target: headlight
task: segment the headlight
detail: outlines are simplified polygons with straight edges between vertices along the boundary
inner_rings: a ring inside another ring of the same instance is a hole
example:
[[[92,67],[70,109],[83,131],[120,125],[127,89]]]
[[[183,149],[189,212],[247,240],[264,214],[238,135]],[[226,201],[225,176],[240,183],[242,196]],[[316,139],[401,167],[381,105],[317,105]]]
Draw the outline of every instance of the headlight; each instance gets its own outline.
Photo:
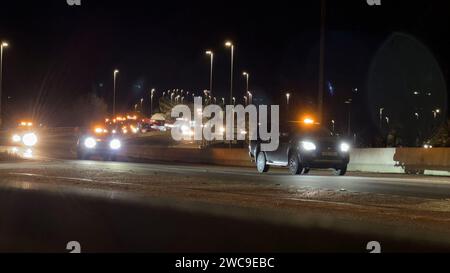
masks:
[[[301,144],[302,144],[302,148],[307,151],[311,151],[316,150],[316,145],[314,143],[307,141],[302,141]]]
[[[16,134],[14,136],[13,134],[12,141],[15,142],[20,142],[22,140],[20,136]]]
[[[89,137],[85,139],[84,142],[84,146],[89,149],[91,149],[95,147],[96,145],[96,140],[94,138],[90,137]]]
[[[121,147],[121,141],[117,139],[113,139],[109,144],[110,148],[114,150],[120,149]]]
[[[350,145],[346,143],[341,143],[340,148],[341,152],[348,152],[350,149]]]
[[[22,139],[23,143],[27,146],[34,146],[37,142],[37,138],[36,134],[32,133],[28,133],[24,135]]]

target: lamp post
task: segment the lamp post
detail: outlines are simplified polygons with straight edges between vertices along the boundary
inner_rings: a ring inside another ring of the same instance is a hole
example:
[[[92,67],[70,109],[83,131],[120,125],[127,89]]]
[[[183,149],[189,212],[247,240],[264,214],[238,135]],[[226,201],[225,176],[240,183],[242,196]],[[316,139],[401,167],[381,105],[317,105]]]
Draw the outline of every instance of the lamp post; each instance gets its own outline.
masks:
[[[335,120],[331,120],[332,126],[332,132],[334,136],[335,134]]]
[[[289,106],[290,98],[291,94],[290,93],[286,93],[286,97],[287,107],[287,113],[289,117]]]
[[[153,114],[153,99],[155,90],[156,89],[152,88],[150,94],[150,103],[151,101],[150,105],[151,103],[150,108],[151,108],[150,111],[151,109],[150,114],[150,119]],[[164,97],[164,92],[163,95]]]
[[[379,108],[379,125],[381,131],[382,128],[382,120],[384,108]]]
[[[143,104],[143,100],[145,99],[141,98],[140,101],[140,106],[142,116],[144,113]]]
[[[120,71],[116,69],[115,71],[114,69],[113,79],[114,77],[113,92],[113,117],[115,117],[116,113],[116,83],[117,75],[119,72]]]
[[[211,50],[207,50],[209,51],[206,51],[206,54],[210,56],[210,91],[212,95],[213,78],[213,66],[214,54]]]
[[[243,75],[246,79],[246,92],[250,91],[249,90],[249,73],[245,72],[243,72]]]
[[[234,60],[234,46],[232,42],[228,41],[225,44],[225,46],[230,48],[231,52],[231,56],[230,71],[230,103],[232,102],[233,92],[233,82]]]
[[[248,103],[251,104],[252,104],[252,93],[248,91],[247,92],[249,100]]]
[[[7,42],[1,42],[0,45],[0,128],[2,125],[2,110],[1,106],[2,102],[2,90],[3,72],[3,49],[9,46]]]
[[[348,131],[348,136],[352,135],[351,134],[351,109],[352,99],[349,99],[344,103],[348,105],[348,129],[347,127]]]

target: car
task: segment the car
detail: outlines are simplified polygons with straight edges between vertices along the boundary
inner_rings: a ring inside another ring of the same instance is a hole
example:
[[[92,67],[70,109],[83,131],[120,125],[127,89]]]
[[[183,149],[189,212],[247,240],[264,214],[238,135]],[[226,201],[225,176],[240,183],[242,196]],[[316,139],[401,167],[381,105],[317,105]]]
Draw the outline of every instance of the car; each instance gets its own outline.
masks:
[[[17,127],[12,130],[11,139],[12,145],[17,146],[30,148],[34,146],[38,143],[38,138],[37,133],[38,129],[35,127],[33,122],[27,121],[21,121],[18,125]]]
[[[274,151],[261,151],[261,141],[250,141],[249,148],[249,155],[256,164],[257,171],[260,173],[268,172],[270,166],[288,167],[291,174],[296,175],[309,173],[310,169],[333,169],[335,174],[341,176],[346,174],[350,156],[349,157],[350,146],[348,142],[332,134],[329,130],[324,128],[317,124],[312,123],[309,119],[299,124],[288,126],[287,132],[280,133],[280,139],[278,148]]]
[[[93,130],[85,132],[85,133],[78,137],[77,144],[77,159],[89,159],[94,156],[98,156],[103,158],[105,160],[109,160],[116,161],[118,153],[122,147],[122,141],[120,135],[103,128],[98,127]]]

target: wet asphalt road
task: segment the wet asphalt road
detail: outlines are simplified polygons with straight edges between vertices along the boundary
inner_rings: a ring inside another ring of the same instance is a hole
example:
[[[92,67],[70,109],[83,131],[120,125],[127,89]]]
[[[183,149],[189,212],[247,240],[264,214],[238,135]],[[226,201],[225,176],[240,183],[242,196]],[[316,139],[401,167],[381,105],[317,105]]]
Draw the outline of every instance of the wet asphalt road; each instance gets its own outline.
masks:
[[[336,229],[332,226],[322,227],[304,221],[292,222],[284,216],[272,212],[176,200],[169,198],[149,198],[116,190],[104,190],[74,186],[63,186],[53,182],[58,179],[96,183],[96,179],[85,175],[93,170],[112,175],[114,183],[135,183],[124,178],[127,173],[155,179],[155,172],[172,176],[175,181],[182,182],[184,177],[191,176],[210,181],[227,181],[256,185],[278,185],[292,187],[302,187],[391,194],[400,196],[414,196],[439,199],[448,198],[450,191],[449,179],[412,176],[372,176],[356,173],[345,177],[335,177],[326,172],[314,172],[308,176],[289,176],[282,168],[266,175],[257,175],[253,169],[246,168],[110,162],[61,160],[46,160],[44,161],[0,164],[0,251],[39,252],[66,252],[66,244],[70,241],[80,241],[83,251],[92,252],[106,251],[149,252],[249,252],[348,251],[365,252],[365,243],[376,238],[382,240],[387,251],[413,251],[448,250],[446,246],[425,244],[406,240],[394,240],[389,236],[349,232]],[[68,173],[71,169],[70,176],[57,176],[51,173]]]

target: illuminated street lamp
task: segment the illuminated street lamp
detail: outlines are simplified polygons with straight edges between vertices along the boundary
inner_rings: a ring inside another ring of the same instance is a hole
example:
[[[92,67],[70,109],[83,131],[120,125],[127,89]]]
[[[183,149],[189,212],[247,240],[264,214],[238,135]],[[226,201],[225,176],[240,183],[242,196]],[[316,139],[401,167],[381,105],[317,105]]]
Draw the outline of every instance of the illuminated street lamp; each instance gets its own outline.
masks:
[[[288,117],[290,113],[289,110],[289,106],[291,94],[289,93],[284,94],[286,95],[287,109],[286,108],[287,112]]]
[[[415,112],[414,114],[418,120],[420,117],[419,113]]]
[[[249,90],[249,73],[245,72],[243,72],[243,75],[246,79],[246,92],[250,91]]]
[[[335,120],[331,120],[332,126],[332,130],[334,136],[335,133]]]
[[[143,112],[143,100],[145,99],[141,98],[140,101],[140,108],[143,115],[144,110]]]
[[[2,114],[1,116],[2,111],[1,106],[2,102],[1,97],[2,99],[2,90],[3,66],[3,52],[4,48],[8,47],[9,46],[7,42],[1,42],[0,47],[0,127],[2,124]]]
[[[379,108],[379,124],[381,130],[382,127],[382,119],[384,108]]]
[[[252,93],[249,91],[247,91],[248,96],[249,100],[249,102],[248,100],[249,104],[252,104]]]
[[[150,114],[150,118],[153,114],[153,99],[155,90],[156,89],[152,88],[150,94],[150,100],[151,104],[150,102],[151,106],[150,104],[151,108],[150,106],[151,109]],[[164,91],[163,93],[163,98],[164,96]]]
[[[232,101],[233,93],[233,75],[234,67],[233,69],[234,61],[234,46],[232,42],[228,41],[225,44],[225,46],[230,48],[231,52],[231,56],[230,73],[230,102]]]
[[[440,109],[436,109],[432,111],[434,118],[436,119],[438,114],[440,113]]]
[[[117,75],[119,72],[119,70],[115,69],[114,72],[113,76],[114,80],[113,89],[113,117],[115,117],[116,113],[116,83]]]
[[[207,50],[209,51],[206,51],[206,54],[210,56],[210,90],[209,90],[212,94],[213,78],[213,66],[214,54],[211,50]]]

